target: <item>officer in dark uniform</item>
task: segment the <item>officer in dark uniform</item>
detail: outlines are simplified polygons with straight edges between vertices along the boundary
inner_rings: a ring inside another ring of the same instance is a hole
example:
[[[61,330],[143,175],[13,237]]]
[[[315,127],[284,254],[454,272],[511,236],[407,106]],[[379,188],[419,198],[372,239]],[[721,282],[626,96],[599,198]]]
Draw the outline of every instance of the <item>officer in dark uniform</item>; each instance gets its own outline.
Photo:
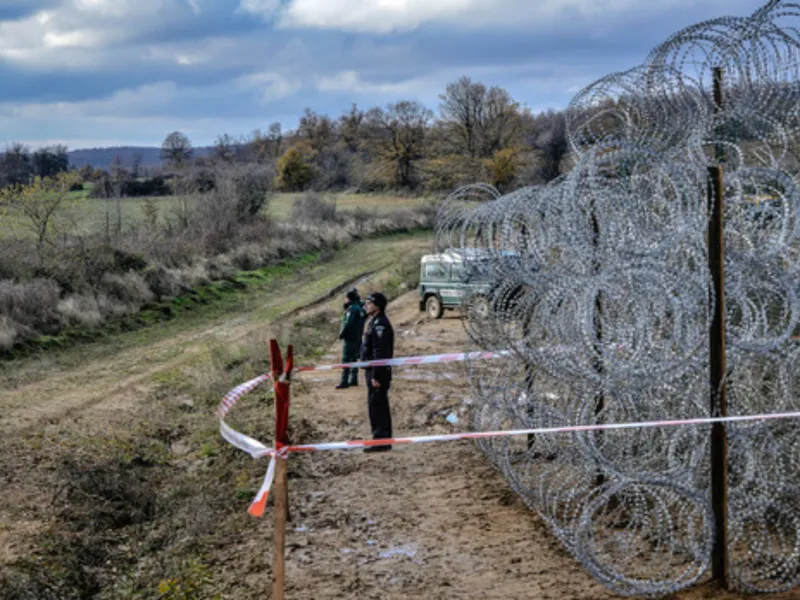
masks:
[[[339,339],[343,341],[342,363],[358,362],[359,358],[364,324],[366,317],[365,311],[356,288],[352,288],[347,294],[347,301],[344,306],[344,311],[339,335]],[[358,368],[342,369],[341,381],[335,388],[340,389],[358,385],[357,378]]]
[[[384,295],[376,292],[368,297],[365,304],[368,319],[361,347],[361,361],[368,361],[392,358],[394,349],[394,333],[393,328],[385,313],[387,301]],[[391,367],[365,368],[365,376],[368,393],[368,411],[374,439],[392,438],[391,416],[388,395],[392,377]],[[377,452],[390,450],[391,446],[373,446],[365,448],[364,452]]]

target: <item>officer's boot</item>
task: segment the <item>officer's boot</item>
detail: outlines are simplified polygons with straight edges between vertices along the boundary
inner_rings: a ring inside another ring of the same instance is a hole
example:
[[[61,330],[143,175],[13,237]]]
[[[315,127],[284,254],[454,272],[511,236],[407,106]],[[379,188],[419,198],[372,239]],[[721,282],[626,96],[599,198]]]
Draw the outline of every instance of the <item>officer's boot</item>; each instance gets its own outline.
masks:
[[[348,373],[349,369],[344,369],[343,368],[341,377],[340,382],[336,387],[335,389],[341,389],[349,387],[348,380]]]
[[[358,369],[356,368],[351,368],[350,371],[349,376],[349,380],[348,385],[353,387],[358,386]]]

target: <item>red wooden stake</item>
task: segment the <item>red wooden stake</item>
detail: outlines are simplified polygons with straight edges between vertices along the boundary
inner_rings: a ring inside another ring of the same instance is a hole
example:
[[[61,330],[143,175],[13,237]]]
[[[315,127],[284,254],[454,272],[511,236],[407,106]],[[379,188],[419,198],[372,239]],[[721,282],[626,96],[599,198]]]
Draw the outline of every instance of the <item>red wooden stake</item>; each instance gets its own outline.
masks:
[[[273,600],[284,600],[285,584],[285,552],[286,524],[288,517],[287,467],[285,458],[277,457],[274,484],[275,512],[273,568]],[[289,445],[288,430],[290,395],[289,379],[293,365],[293,346],[288,347],[286,366],[284,364],[280,348],[276,340],[270,340],[270,361],[274,384],[275,398],[275,446],[278,451]]]

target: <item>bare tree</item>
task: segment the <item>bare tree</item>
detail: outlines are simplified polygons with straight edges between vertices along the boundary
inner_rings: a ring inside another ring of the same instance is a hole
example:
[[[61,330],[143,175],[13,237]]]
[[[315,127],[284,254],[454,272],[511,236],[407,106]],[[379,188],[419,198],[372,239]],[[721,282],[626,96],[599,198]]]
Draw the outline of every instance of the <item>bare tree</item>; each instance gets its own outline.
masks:
[[[282,148],[283,136],[281,122],[274,122],[269,125],[267,136],[271,144],[272,154],[272,159],[277,159],[283,152]]]
[[[297,132],[299,136],[308,140],[314,150],[318,152],[324,150],[330,143],[333,137],[334,127],[330,118],[326,115],[320,115],[309,108],[306,108],[303,115],[300,119]]]
[[[560,166],[569,149],[566,133],[566,123],[564,113],[549,110],[536,116],[530,123],[526,135],[528,145],[539,153],[540,165],[537,171],[537,176],[545,183],[557,178],[560,174]]]
[[[434,114],[418,101],[401,101],[387,105],[386,109],[374,108],[369,111],[367,119],[382,160],[391,174],[393,182],[398,185],[408,187],[414,185],[416,165],[417,161],[424,157],[424,147],[426,133]]]
[[[365,113],[354,103],[348,113],[342,115],[339,119],[338,126],[338,130],[341,140],[349,151],[353,153],[358,152],[361,146],[364,133],[364,127]]]
[[[505,89],[498,87],[487,88],[484,84],[478,83],[465,76],[447,86],[444,94],[440,95],[440,116],[448,131],[452,146],[457,153],[473,159],[492,156],[497,150],[512,146],[519,140],[522,124],[519,104],[513,100]]]
[[[186,166],[190,160],[193,154],[192,144],[187,136],[179,131],[174,131],[167,136],[162,144],[161,153],[161,158],[169,163],[172,167],[179,168]]]
[[[58,234],[56,228],[59,220],[67,216],[65,210],[71,199],[70,190],[74,184],[81,180],[77,172],[70,173],[62,172],[51,178],[34,178],[30,184],[11,186],[0,192],[0,204],[6,204],[16,207],[24,218],[23,223],[35,235],[37,253],[40,264],[44,262],[44,254],[47,246],[52,246]]]
[[[515,102],[504,88],[493,87],[488,90],[484,101],[483,120],[479,123],[481,156],[487,157],[502,149],[514,147],[520,143],[522,134],[522,121],[519,103]]]
[[[230,163],[234,161],[236,154],[236,143],[233,137],[226,133],[217,137],[214,148],[214,158],[223,162]]]
[[[440,114],[442,121],[448,124],[460,152],[472,158],[477,156],[479,145],[479,124],[483,119],[484,100],[486,93],[486,87],[479,83],[473,83],[470,78],[465,76],[454,82],[447,85],[445,93],[440,95]]]
[[[33,163],[29,148],[22,143],[16,142],[6,148],[5,152],[0,157],[0,187],[7,185],[24,185],[28,183],[33,175]]]

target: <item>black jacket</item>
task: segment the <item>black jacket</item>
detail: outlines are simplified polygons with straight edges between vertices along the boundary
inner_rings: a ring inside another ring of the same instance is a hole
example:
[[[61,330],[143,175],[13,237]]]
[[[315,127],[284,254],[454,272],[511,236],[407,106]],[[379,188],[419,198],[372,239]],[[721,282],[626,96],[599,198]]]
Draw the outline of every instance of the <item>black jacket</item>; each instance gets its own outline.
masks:
[[[392,358],[394,349],[394,333],[392,325],[384,313],[380,313],[368,320],[361,347],[361,361],[368,361]],[[366,379],[374,379],[382,383],[388,383],[392,378],[392,367],[365,368]]]

